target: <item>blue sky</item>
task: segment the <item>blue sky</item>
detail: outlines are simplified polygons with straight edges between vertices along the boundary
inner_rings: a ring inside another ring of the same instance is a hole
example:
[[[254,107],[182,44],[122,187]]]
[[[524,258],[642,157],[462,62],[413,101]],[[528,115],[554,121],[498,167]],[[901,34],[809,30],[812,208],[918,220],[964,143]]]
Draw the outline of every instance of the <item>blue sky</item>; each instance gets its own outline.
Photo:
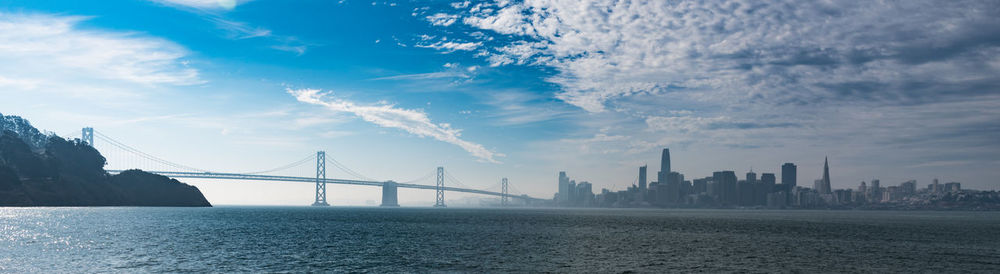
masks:
[[[215,171],[257,170],[282,165],[319,149],[365,176],[402,181],[424,175],[440,164],[470,186],[493,186],[505,175],[522,192],[548,198],[555,190],[558,170],[601,188],[622,189],[633,182],[638,165],[658,166],[659,149],[671,147],[674,167],[688,178],[704,177],[717,170],[776,172],[782,162],[798,163],[801,185],[820,177],[823,156],[830,156],[834,187],[855,187],[860,181],[878,178],[889,185],[915,178],[922,186],[934,178],[983,189],[996,188],[1000,161],[1000,47],[998,5],[987,2],[789,2],[699,1],[695,2],[515,1],[481,2],[443,1],[266,1],[163,0],[159,1],[0,1],[0,79],[0,113],[24,116],[41,128],[64,134],[88,126],[160,158]],[[309,185],[193,181],[217,204],[305,204],[311,196]],[[378,198],[378,190],[336,186],[330,195],[335,204],[361,204]],[[402,203],[432,202],[432,192],[401,192]],[[310,176],[305,166],[291,175]]]

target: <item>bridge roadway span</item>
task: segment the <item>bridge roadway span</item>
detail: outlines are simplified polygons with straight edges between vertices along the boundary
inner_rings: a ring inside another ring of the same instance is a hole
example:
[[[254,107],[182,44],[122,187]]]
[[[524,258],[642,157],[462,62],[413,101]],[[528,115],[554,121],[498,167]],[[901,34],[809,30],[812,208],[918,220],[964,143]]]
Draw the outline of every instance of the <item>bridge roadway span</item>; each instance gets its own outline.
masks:
[[[145,171],[147,172],[173,178],[192,178],[207,179],[240,180],[275,181],[288,182],[302,182],[315,183],[318,179],[307,177],[280,176],[228,173],[204,172],[199,173],[193,172],[155,171]],[[342,184],[372,186],[382,187],[384,182],[340,179],[331,179],[321,179],[330,184]],[[497,196],[501,197],[505,194],[498,192],[445,186],[441,187],[446,191],[450,191]],[[396,183],[396,187],[419,189],[436,190],[437,186],[402,183]],[[507,194],[509,198],[517,198],[527,200],[542,200],[525,195],[520,196]],[[123,170],[106,170],[112,174],[118,174]]]

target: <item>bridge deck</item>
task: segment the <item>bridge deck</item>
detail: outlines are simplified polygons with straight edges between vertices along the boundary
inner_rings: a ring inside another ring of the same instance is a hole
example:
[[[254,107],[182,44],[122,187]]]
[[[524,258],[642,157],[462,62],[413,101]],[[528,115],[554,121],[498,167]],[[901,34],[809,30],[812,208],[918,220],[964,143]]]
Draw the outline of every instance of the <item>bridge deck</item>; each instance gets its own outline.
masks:
[[[317,178],[286,176],[263,175],[228,173],[204,172],[200,173],[192,172],[157,171],[145,171],[151,173],[161,175],[173,178],[191,178],[206,179],[239,180],[274,181],[289,182],[300,182],[315,183]],[[344,184],[353,185],[376,186],[381,187],[384,182],[340,179],[328,179],[324,182],[332,184]],[[470,193],[495,196],[505,196],[503,193],[490,191],[444,186],[443,189],[447,191]],[[401,183],[396,183],[397,187],[404,188],[436,190],[437,186]],[[525,195],[516,195],[506,194],[507,197],[528,200],[542,200]],[[113,175],[122,172],[122,170],[106,170]]]

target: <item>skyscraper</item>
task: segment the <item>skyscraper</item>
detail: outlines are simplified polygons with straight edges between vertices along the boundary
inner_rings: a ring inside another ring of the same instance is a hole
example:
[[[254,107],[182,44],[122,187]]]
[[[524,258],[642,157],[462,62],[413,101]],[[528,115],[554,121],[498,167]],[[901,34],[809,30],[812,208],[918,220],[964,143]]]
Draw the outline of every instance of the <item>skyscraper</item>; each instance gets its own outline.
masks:
[[[881,201],[882,195],[881,193],[880,180],[876,179],[872,179],[869,187],[868,188],[868,197],[869,201],[873,201],[876,202]]]
[[[776,176],[772,173],[762,173],[759,182],[760,191],[757,198],[759,199],[758,204],[767,205],[767,200],[768,194],[775,192]]]
[[[781,183],[788,191],[793,190],[797,183],[797,168],[795,164],[791,163],[786,163],[781,166]]]
[[[567,205],[574,205],[578,202],[578,198],[576,194],[577,189],[577,185],[575,180],[569,180],[569,182],[567,186],[567,193],[566,197]]]
[[[829,172],[828,160],[826,157],[824,161],[824,166],[822,182],[821,183],[818,187],[820,187],[816,190],[821,194],[829,194],[833,191],[831,191],[831,186]]]
[[[645,165],[640,167],[639,166],[638,185],[639,189],[641,192],[645,192],[647,188],[647,166]]]
[[[565,205],[569,203],[569,179],[565,171],[559,171],[559,182],[558,203]]]
[[[671,172],[670,157],[668,148],[664,148],[662,152],[661,161],[661,168],[657,179],[660,184],[663,184],[667,182],[667,178]]]
[[[760,180],[762,183],[770,185],[774,185],[776,181],[775,174],[771,173],[762,173]]]
[[[729,206],[736,205],[737,201],[737,178],[734,171],[718,171],[713,173],[713,181],[716,185],[717,190],[715,194],[717,196],[720,203],[725,206]]]

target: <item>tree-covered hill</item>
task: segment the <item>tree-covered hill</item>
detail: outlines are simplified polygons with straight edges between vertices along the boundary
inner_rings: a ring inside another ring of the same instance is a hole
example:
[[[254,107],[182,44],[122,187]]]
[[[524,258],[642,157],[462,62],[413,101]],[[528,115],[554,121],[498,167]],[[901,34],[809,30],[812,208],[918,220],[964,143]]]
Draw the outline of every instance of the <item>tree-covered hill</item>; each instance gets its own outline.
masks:
[[[0,113],[0,206],[212,206],[197,188],[166,177],[137,170],[129,170],[116,175],[110,175],[104,170],[105,158],[93,147],[78,140],[67,140],[54,135],[44,135],[24,119],[16,116],[5,116]]]

